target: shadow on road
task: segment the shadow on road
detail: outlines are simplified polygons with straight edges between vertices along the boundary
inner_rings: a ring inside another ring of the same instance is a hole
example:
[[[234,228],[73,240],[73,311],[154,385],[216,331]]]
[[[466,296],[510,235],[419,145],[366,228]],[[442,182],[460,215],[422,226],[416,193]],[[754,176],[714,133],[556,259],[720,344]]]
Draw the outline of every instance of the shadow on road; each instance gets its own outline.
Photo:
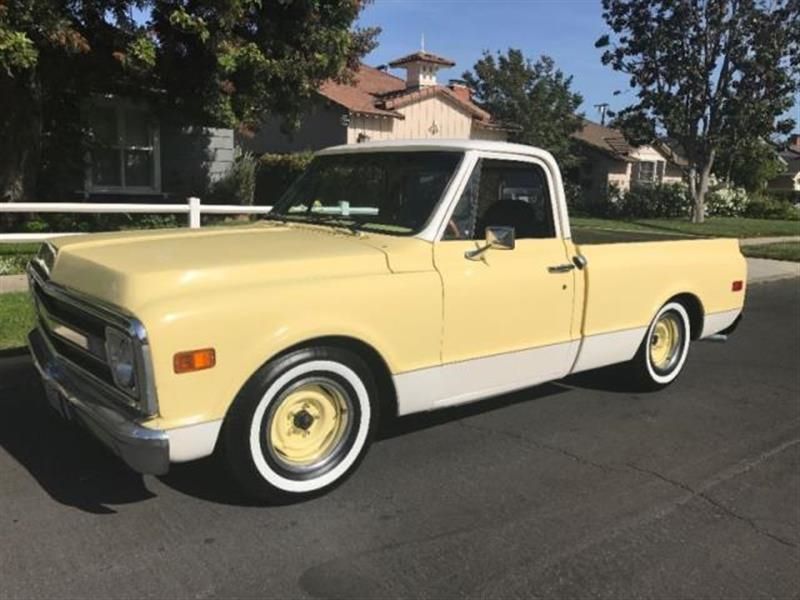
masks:
[[[4,351],[0,359],[0,441],[0,447],[30,474],[53,499],[60,503],[94,514],[112,514],[117,512],[110,506],[142,501],[155,496],[145,487],[142,476],[130,470],[86,432],[58,417],[46,403],[39,378],[26,354]]]
[[[0,421],[0,446],[35,479],[50,496],[58,502],[93,514],[110,514],[116,512],[111,506],[143,501],[155,496],[146,486],[142,476],[132,471],[87,432],[57,416],[46,403],[41,383],[26,353],[3,352],[0,356],[0,407],[3,417]],[[441,410],[385,420],[378,433],[378,442],[447,424],[451,422],[525,402],[529,402],[568,392],[574,387],[623,392],[627,391],[612,371],[597,371],[570,377],[562,382],[544,384],[483,401]],[[216,456],[190,463],[173,465],[169,474],[159,478],[162,483],[184,494],[220,504],[248,506],[253,503],[242,495]]]

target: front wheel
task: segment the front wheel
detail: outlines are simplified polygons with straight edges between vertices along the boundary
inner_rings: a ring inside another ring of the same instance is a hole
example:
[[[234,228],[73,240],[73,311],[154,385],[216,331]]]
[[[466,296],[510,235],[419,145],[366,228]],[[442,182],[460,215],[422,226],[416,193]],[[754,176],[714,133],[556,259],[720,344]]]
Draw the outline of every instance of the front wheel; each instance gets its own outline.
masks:
[[[298,350],[268,363],[253,376],[238,395],[226,419],[223,435],[225,457],[234,476],[248,494],[258,499],[272,501],[296,501],[317,495],[332,488],[351,474],[366,453],[377,420],[375,384],[367,366],[357,355],[343,349],[318,347]]]
[[[677,378],[684,366],[688,353],[691,335],[689,316],[684,306],[678,302],[673,301],[664,305],[657,313],[648,328],[644,339],[635,357],[628,365],[629,374],[638,387],[648,390],[656,390],[665,387]]]

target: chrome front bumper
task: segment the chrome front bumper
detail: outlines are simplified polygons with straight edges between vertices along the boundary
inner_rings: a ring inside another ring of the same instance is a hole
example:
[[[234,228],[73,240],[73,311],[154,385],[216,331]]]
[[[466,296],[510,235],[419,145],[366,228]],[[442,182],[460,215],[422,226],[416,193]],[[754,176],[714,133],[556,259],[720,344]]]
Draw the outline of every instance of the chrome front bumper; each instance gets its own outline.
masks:
[[[169,439],[166,432],[147,428],[139,424],[133,414],[126,414],[126,409],[113,401],[101,383],[58,355],[44,333],[38,328],[30,332],[28,340],[34,364],[44,380],[45,386],[49,388],[48,398],[55,409],[64,417],[75,420],[91,432],[135,471],[146,474],[162,475],[168,471],[170,462]]]

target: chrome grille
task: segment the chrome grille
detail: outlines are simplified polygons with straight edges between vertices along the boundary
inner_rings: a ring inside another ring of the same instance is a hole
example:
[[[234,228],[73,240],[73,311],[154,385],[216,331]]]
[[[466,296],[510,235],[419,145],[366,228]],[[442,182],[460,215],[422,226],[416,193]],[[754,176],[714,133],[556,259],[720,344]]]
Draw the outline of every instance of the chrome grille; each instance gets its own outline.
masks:
[[[57,353],[107,386],[114,396],[139,412],[149,415],[156,413],[155,391],[149,359],[150,355],[143,326],[136,320],[88,298],[83,298],[52,283],[40,260],[30,263],[28,270],[30,287],[37,313],[39,326]],[[136,373],[139,384],[134,392],[129,393],[116,386],[106,354],[106,329],[110,326],[130,335],[136,349]]]

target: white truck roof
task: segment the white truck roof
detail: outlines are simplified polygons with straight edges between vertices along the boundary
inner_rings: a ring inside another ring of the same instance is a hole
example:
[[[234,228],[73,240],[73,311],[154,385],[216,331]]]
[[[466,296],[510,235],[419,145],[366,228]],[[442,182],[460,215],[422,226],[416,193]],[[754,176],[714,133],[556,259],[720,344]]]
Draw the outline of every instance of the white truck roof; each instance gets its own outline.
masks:
[[[550,161],[554,160],[551,154],[543,149],[527,145],[498,141],[463,139],[417,139],[415,140],[397,140],[375,141],[353,144],[338,145],[321,150],[317,154],[322,155],[382,151],[434,151],[438,150],[463,151],[478,151],[533,156]]]

